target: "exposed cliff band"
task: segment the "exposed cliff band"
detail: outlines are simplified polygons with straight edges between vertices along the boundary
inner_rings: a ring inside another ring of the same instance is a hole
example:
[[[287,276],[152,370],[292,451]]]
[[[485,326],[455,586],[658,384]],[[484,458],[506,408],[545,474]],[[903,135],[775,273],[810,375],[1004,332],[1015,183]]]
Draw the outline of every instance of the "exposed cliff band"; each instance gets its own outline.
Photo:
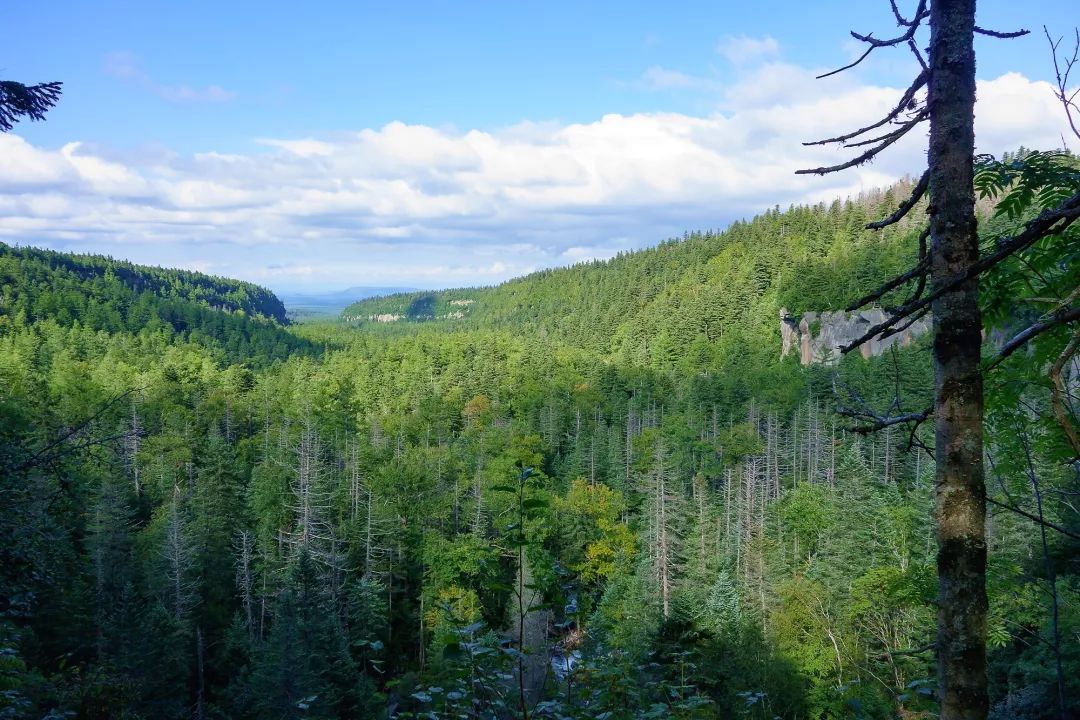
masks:
[[[780,325],[782,340],[782,357],[786,357],[793,349],[797,349],[802,366],[812,363],[834,364],[840,360],[842,347],[861,337],[873,326],[886,320],[888,315],[880,307],[851,312],[840,311],[808,312],[797,318],[784,309],[780,310]],[[903,331],[885,338],[877,337],[861,345],[859,349],[864,358],[880,355],[895,345],[908,346],[919,336],[929,331],[932,326],[932,320],[928,316],[913,323]]]

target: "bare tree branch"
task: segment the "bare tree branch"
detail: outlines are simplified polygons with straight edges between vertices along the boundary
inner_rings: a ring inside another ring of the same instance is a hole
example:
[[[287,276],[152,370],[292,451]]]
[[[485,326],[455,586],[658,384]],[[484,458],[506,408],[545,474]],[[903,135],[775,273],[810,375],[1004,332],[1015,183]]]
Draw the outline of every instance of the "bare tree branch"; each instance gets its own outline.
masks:
[[[887,649],[882,653],[874,657],[877,659],[887,659],[891,657],[897,657],[915,655],[930,651],[936,651],[937,642],[932,642],[921,646],[910,649],[896,650],[892,651]]]
[[[850,64],[844,66],[817,76],[815,79],[823,79],[845,71],[854,67],[861,63],[875,48],[874,46],[870,46],[865,50],[863,54]]]
[[[1049,374],[1051,381],[1051,404],[1055,419],[1065,434],[1076,455],[1080,458],[1080,431],[1068,416],[1064,400],[1066,394],[1066,387],[1061,375],[1066,363],[1072,359],[1080,348],[1080,330],[1079,328],[1070,341],[1054,363]]]
[[[919,275],[917,284],[911,295],[904,301],[903,305],[909,305],[921,297],[925,289],[927,281],[929,277],[929,271]],[[927,242],[929,238],[931,228],[928,223],[920,234],[918,239],[919,249],[919,261],[928,263]]]
[[[60,437],[40,450],[27,460],[16,468],[16,472],[22,472],[41,464],[55,460],[56,453],[52,452],[82,431],[122,399],[142,388],[132,388],[113,398],[100,407],[97,411],[70,429]],[[104,440],[94,441],[72,448],[77,449],[95,444],[100,444],[116,438],[108,438]]]
[[[910,451],[916,447],[923,450],[930,458],[934,458],[934,451],[924,443],[918,436],[918,430],[923,422],[913,422],[910,427],[908,440],[906,444],[905,451]]]
[[[910,39],[908,43],[909,48],[921,66],[924,73],[929,73],[929,67],[927,62],[913,39]]]
[[[905,323],[901,325],[895,325],[885,330],[880,334],[879,339],[884,339],[905,331],[921,319],[930,312],[930,307],[926,307],[921,310],[908,316]]]
[[[1045,316],[1015,335],[1003,345],[996,357],[988,366],[988,370],[994,368],[1036,336],[1054,327],[1080,319],[1080,305],[1070,307],[1063,307]]]
[[[795,170],[795,174],[813,174],[824,175],[860,165],[872,159],[882,151],[896,142],[903,137],[917,125],[923,122],[928,118],[927,110],[922,110],[911,119],[903,124],[899,129],[880,138],[881,142],[860,155],[846,162],[837,165],[808,169]]]
[[[931,407],[919,412],[891,414],[895,411],[900,412],[902,403],[898,384],[893,401],[885,414],[875,411],[858,392],[846,384],[839,382],[835,373],[832,378],[833,392],[839,404],[836,414],[864,422],[864,424],[847,427],[849,431],[859,434],[869,434],[892,426],[913,423],[917,426],[928,419],[933,411]],[[844,395],[857,406],[853,408],[845,405]],[[897,372],[897,384],[899,381],[899,372]]]
[[[870,125],[842,135],[817,141],[804,142],[803,146],[811,146],[838,143],[843,143],[858,136],[882,126],[894,120],[904,112],[913,110],[915,106],[915,95],[928,83],[929,73],[924,70],[912,83],[904,93],[894,108],[880,120]]]
[[[905,19],[900,12],[895,0],[890,0],[890,6],[899,26],[908,27],[912,25],[913,21]]]
[[[846,310],[851,312],[881,299],[884,295],[911,280],[917,278],[918,282],[917,287],[911,296],[902,305],[907,306],[920,297],[925,287],[930,268],[927,256],[927,247],[926,243],[931,229],[928,224],[922,231],[918,239],[919,245],[919,260],[917,265],[911,270],[891,280],[873,292],[848,306]]]
[[[861,298],[847,307],[846,310],[850,312],[854,311],[880,299],[889,292],[920,276],[929,273],[929,265],[924,259],[915,267],[903,274],[894,278],[883,285],[873,292]]]
[[[1001,502],[987,496],[986,501],[995,506],[1009,511],[1033,521],[1040,525],[1054,530],[1063,535],[1076,540],[1080,540],[1080,535],[1072,532],[1060,526],[1045,520],[1041,520],[1035,515],[1025,511],[1020,508]]]
[[[909,28],[906,32],[895,38],[885,40],[874,38],[872,33],[864,35],[851,31],[851,36],[869,45],[866,51],[857,59],[851,63],[835,70],[819,75],[816,79],[822,79],[839,73],[857,66],[874,50],[881,47],[890,47],[906,43],[912,40],[921,23],[930,14],[926,8],[926,0],[920,0],[919,4],[914,17],[911,21],[906,20],[900,13],[894,2],[890,0],[899,25]]]
[[[880,142],[890,138],[895,135],[905,135],[910,128],[928,118],[928,113],[925,108],[910,119],[901,123],[895,123],[898,127],[893,131],[874,137],[853,142],[848,142],[844,143],[844,147],[851,148],[862,147]]]
[[[921,423],[926,421],[932,412],[932,408],[928,408],[923,411],[891,416],[878,416],[870,419],[868,424],[860,425],[849,428],[853,432],[859,434],[870,434],[889,427],[909,423]],[[851,411],[840,409],[837,414],[855,419],[865,418],[865,415],[861,415]]]
[[[862,336],[841,350],[845,353],[872,339],[910,315],[928,306],[936,299],[998,264],[1017,252],[1024,250],[1042,238],[1064,231],[1080,217],[1080,192],[1063,201],[1056,209],[1043,211],[1040,215],[1025,224],[1025,229],[1017,235],[999,240],[995,251],[985,256],[945,283],[939,289],[896,310],[889,319],[872,327]]]
[[[1050,45],[1055,72],[1057,85],[1056,96],[1063,106],[1071,129],[1076,136],[1080,139],[1080,129],[1072,114],[1075,109],[1080,114],[1080,107],[1077,106],[1076,99],[1080,89],[1075,90],[1070,94],[1068,90],[1069,77],[1072,70],[1080,60],[1080,28],[1074,29],[1075,41],[1074,50],[1071,57],[1063,56],[1063,60],[1059,62],[1058,49],[1064,38],[1059,38],[1056,42],[1052,39],[1046,26],[1044,26],[1044,33]]]
[[[874,230],[883,228],[896,223],[908,214],[924,195],[928,187],[929,181],[929,171],[925,171],[913,189],[911,195],[904,201],[900,205],[896,211],[884,219],[867,224],[865,228],[869,230]]]
[[[996,31],[982,28],[978,26],[974,26],[974,33],[1001,39],[1011,39],[1024,36],[1030,33],[1030,30],[1022,29],[1017,31],[1007,32]]]

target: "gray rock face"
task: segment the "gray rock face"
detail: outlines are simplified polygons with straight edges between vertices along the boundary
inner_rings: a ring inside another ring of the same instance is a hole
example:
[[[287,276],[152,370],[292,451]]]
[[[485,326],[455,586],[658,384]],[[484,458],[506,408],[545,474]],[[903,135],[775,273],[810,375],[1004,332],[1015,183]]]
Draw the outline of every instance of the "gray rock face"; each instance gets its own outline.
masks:
[[[782,340],[782,357],[786,357],[792,350],[797,350],[802,366],[813,363],[834,364],[842,357],[840,348],[849,344],[865,334],[871,327],[886,320],[888,315],[879,307],[848,313],[844,311],[808,312],[798,318],[792,317],[785,308],[780,311],[780,325]],[[908,346],[914,339],[930,330],[933,325],[930,317],[926,316],[899,333],[884,338],[876,337],[858,348],[864,358],[880,355],[895,345]]]

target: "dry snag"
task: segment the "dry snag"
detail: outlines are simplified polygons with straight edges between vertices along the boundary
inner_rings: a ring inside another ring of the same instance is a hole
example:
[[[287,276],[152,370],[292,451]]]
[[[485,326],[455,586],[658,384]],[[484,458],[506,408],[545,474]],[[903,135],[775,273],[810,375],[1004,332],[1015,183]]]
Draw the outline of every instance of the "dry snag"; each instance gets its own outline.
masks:
[[[863,422],[856,429],[867,432],[897,425],[909,425],[913,439],[918,425],[932,416],[935,429],[936,496],[935,525],[938,542],[938,630],[936,644],[941,716],[944,720],[986,718],[989,707],[986,667],[986,499],[983,463],[983,404],[982,323],[978,296],[980,276],[1046,237],[1062,232],[1080,217],[1080,192],[1027,222],[1019,233],[998,239],[993,249],[981,254],[976,229],[974,175],[975,33],[996,38],[1018,38],[1029,31],[1000,32],[975,25],[975,0],[920,0],[910,19],[890,0],[892,12],[902,32],[889,40],[853,32],[851,36],[868,46],[857,60],[822,77],[855,67],[880,48],[905,47],[916,57],[921,70],[890,111],[878,121],[854,131],[805,145],[831,144],[861,150],[854,158],[837,164],[797,171],[822,175],[865,164],[925,122],[929,122],[928,169],[894,213],[865,227],[875,230],[899,222],[927,199],[928,226],[919,239],[919,255],[915,266],[859,300],[849,310],[876,303],[897,289],[915,284],[909,297],[857,340],[841,349],[846,353],[872,339],[896,333],[932,312],[935,389],[934,408],[912,412],[902,410],[898,400],[884,413],[877,413],[860,399],[840,413]],[[1058,61],[1058,42],[1047,33],[1055,58],[1060,98],[1074,131],[1077,92],[1068,93],[1068,76],[1080,56],[1080,33],[1076,52]],[[1077,320],[1076,308],[1067,307],[1020,332],[1002,351],[1009,354],[1050,326]],[[924,27],[929,29],[929,44],[924,56],[916,40]]]

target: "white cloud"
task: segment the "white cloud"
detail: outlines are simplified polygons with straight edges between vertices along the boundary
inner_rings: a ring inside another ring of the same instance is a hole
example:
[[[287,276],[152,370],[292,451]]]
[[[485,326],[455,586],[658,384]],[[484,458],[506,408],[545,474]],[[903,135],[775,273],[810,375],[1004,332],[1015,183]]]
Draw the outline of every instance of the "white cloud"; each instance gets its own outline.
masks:
[[[236,94],[217,85],[212,84],[201,89],[197,89],[186,85],[172,86],[156,86],[157,93],[167,101],[177,103],[217,103],[231,101]]]
[[[291,153],[300,157],[332,156],[335,147],[329,143],[310,138],[295,140],[261,139],[256,141],[261,144],[286,150]]]
[[[1003,146],[1013,150],[1021,142],[1025,147],[1043,149],[1061,146],[1063,139],[1073,141],[1072,150],[1077,150],[1076,139],[1065,125],[1063,109],[1055,97],[1056,87],[1045,81],[1031,81],[1019,73],[1007,73],[992,83],[980,83],[978,90],[978,102],[976,106],[976,123],[980,131],[976,139],[979,152],[997,153]]]
[[[251,279],[278,287],[343,287],[353,284],[433,286],[493,282],[540,267],[604,257],[697,228],[719,227],[774,205],[824,201],[888,183],[923,166],[925,138],[917,131],[874,164],[823,178],[793,175],[795,169],[834,163],[850,156],[835,148],[803,147],[800,142],[838,133],[874,119],[895,101],[902,89],[859,85],[842,77],[812,84],[813,71],[776,61],[746,69],[737,82],[724,89],[722,110],[702,116],[673,113],[612,114],[584,124],[526,123],[506,129],[461,131],[400,123],[333,136],[258,140],[264,148],[248,154],[152,152],[141,158],[73,142],[57,150],[35,147],[16,135],[0,135],[0,240],[102,252],[160,264],[212,267],[214,272]],[[1049,85],[1012,74],[979,83],[977,126],[980,151],[999,153],[1018,146],[1055,147],[1065,126]]]
[[[68,163],[88,190],[97,194],[114,196],[135,195],[145,193],[148,189],[146,181],[135,171],[117,162],[112,162],[88,153],[80,152],[81,142],[71,142],[62,147],[59,153]]]
[[[734,65],[745,65],[778,57],[780,50],[778,42],[770,36],[764,36],[760,38],[753,38],[745,36],[736,36],[723,38],[717,46],[717,52]]]
[[[18,136],[11,134],[0,134],[0,145],[3,149],[3,154],[0,158],[0,186],[16,191],[20,190],[27,191],[36,187],[47,189],[63,185],[67,181],[75,179],[76,174],[70,163],[63,155],[34,147]]]
[[[228,102],[235,98],[235,93],[214,84],[201,88],[194,88],[186,84],[172,85],[158,83],[139,65],[136,57],[130,52],[114,52],[106,55],[104,59],[104,69],[107,74],[122,80],[136,84],[148,90],[167,102],[179,104],[210,103]]]
[[[657,91],[670,90],[701,90],[715,88],[716,82],[706,78],[691,75],[659,66],[652,66],[643,72],[638,84],[644,89]]]

